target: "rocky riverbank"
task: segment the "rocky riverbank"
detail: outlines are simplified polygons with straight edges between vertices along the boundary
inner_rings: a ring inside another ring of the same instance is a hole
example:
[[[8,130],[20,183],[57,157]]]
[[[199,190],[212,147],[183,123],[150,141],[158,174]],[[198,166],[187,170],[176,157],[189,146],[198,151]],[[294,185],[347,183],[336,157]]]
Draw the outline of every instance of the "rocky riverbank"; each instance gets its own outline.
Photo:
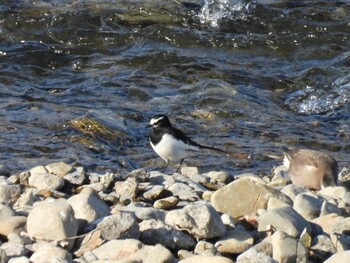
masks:
[[[138,262],[162,263],[169,262],[309,262],[347,262],[350,255],[350,194],[347,185],[350,175],[345,168],[340,174],[341,186],[324,188],[316,193],[293,185],[283,175],[283,167],[274,168],[271,176],[262,177],[252,174],[232,175],[218,170],[201,175],[195,167],[183,167],[180,174],[167,175],[156,171],[136,170],[128,174],[119,174],[106,171],[99,173],[86,171],[83,167],[72,166],[64,163],[55,163],[45,166],[39,166],[18,174],[13,174],[4,167],[0,167],[0,262],[20,263],[25,262]]]

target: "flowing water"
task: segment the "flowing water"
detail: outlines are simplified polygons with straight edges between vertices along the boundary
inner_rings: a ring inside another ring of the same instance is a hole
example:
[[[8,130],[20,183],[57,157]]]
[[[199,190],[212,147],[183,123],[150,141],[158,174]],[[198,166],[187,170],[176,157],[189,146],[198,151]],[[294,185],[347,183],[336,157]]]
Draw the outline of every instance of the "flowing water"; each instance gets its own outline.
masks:
[[[266,0],[256,1],[230,0],[168,1],[134,0],[130,1],[58,0],[43,1],[5,0],[0,5],[0,130],[1,136],[0,163],[18,172],[36,165],[58,161],[75,162],[95,170],[102,167],[121,172],[141,167],[152,169],[164,165],[149,146],[147,125],[152,115],[166,112],[175,125],[200,143],[219,147],[241,155],[239,159],[206,152],[187,160],[187,165],[197,165],[203,171],[224,169],[233,173],[252,172],[267,174],[279,161],[268,158],[268,154],[280,154],[282,145],[320,149],[333,155],[340,163],[340,167],[349,166],[350,146],[350,1],[300,1]]]

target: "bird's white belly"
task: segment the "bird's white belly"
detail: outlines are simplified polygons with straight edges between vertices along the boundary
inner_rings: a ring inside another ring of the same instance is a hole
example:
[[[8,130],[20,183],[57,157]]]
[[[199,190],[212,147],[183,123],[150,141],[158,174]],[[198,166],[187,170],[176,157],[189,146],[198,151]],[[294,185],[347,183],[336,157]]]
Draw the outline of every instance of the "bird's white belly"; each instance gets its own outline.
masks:
[[[155,152],[164,160],[175,161],[180,160],[189,156],[194,152],[199,150],[199,148],[186,144],[180,140],[178,140],[174,139],[171,135],[167,134],[163,135],[162,139],[157,145],[153,145],[152,141],[150,143]]]

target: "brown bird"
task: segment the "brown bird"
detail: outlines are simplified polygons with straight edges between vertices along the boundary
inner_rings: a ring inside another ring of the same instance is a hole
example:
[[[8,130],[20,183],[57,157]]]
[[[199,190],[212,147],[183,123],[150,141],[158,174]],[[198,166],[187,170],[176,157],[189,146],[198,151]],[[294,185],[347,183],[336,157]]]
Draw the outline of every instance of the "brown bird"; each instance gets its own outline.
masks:
[[[283,164],[287,167],[289,176],[293,184],[314,190],[319,190],[327,186],[333,186],[337,185],[338,168],[338,164],[336,160],[331,156],[326,154],[319,151],[312,150],[306,149],[291,149],[287,147],[283,147],[284,155]]]

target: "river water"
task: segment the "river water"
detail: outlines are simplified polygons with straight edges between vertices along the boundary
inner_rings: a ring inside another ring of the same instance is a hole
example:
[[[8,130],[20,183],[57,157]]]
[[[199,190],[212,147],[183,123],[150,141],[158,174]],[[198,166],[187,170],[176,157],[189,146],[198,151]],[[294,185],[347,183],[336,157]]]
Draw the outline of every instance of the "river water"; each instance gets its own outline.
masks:
[[[173,0],[166,1],[134,0],[130,1],[56,0],[43,1],[5,0],[0,5],[0,129],[1,137],[0,162],[15,171],[22,171],[36,165],[58,161],[75,162],[91,169],[105,168],[123,172],[142,167],[149,169],[158,168],[164,164],[149,147],[147,125],[152,115],[166,113],[174,124],[199,143],[219,147],[241,155],[239,159],[206,152],[187,160],[187,165],[197,165],[203,171],[223,169],[233,173],[252,172],[266,174],[280,161],[268,158],[268,154],[280,154],[282,145],[320,149],[333,155],[340,163],[340,167],[349,166],[350,140],[350,1],[263,1],[205,0],[184,2]]]

